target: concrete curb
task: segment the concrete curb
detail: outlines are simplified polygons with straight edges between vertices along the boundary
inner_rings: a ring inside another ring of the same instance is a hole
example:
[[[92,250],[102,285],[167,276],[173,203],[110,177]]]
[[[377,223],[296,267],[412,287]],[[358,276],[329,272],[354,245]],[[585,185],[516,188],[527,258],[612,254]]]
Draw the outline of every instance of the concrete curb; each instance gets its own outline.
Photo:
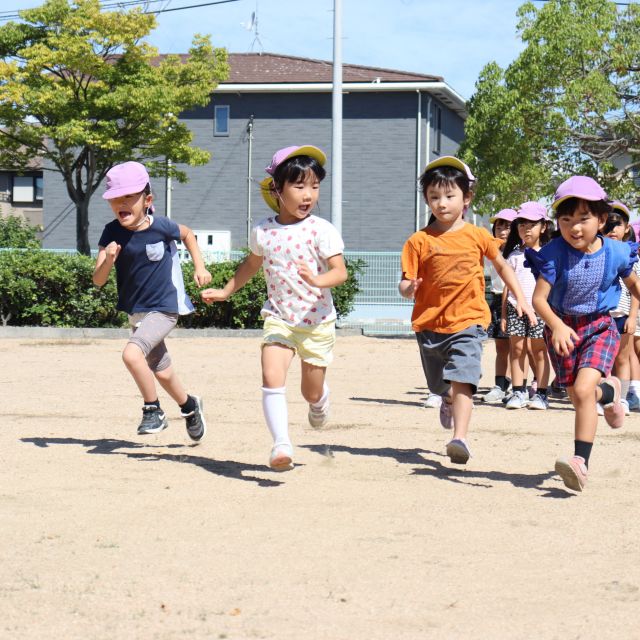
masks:
[[[129,330],[124,328],[70,328],[48,327],[8,327],[0,327],[0,339],[6,338],[21,339],[120,339],[127,338],[130,334]],[[262,336],[261,329],[185,329],[180,328],[171,332],[169,338],[202,338],[241,337],[253,338]],[[362,329],[347,328],[345,329],[337,329],[337,336],[362,336]]]

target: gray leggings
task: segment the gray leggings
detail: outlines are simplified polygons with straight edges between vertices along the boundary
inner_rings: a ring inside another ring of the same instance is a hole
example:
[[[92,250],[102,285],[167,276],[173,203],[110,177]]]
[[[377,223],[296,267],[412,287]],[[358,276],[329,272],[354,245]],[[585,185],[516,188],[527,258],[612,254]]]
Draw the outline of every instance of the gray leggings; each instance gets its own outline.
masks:
[[[128,342],[137,345],[142,351],[150,369],[155,372],[161,371],[171,366],[171,359],[167,350],[164,340],[177,323],[178,314],[173,314],[153,311],[151,312],[143,312],[129,315],[129,320],[132,330],[132,334]]]

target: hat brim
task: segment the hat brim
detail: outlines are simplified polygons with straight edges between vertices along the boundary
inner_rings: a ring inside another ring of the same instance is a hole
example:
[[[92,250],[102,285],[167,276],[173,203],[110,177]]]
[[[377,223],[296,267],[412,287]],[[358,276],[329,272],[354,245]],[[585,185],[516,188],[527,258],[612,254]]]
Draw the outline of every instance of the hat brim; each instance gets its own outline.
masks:
[[[142,192],[145,188],[149,181],[145,180],[138,183],[121,187],[109,189],[102,195],[102,199],[108,200],[113,199],[124,196]]]
[[[618,204],[613,203],[615,204],[612,204],[612,212],[617,212],[617,213],[622,215],[623,216],[628,220],[630,219],[630,214],[629,210],[625,207],[624,208]]]
[[[260,184],[261,193],[264,200],[269,207],[277,213],[279,213],[279,205],[277,199],[274,194],[272,189],[273,185],[273,179],[270,175],[261,181]]]
[[[503,220],[507,222],[512,222],[514,218],[512,218],[501,216],[494,216],[489,218],[489,223],[493,224],[499,220]]]
[[[444,156],[432,161],[426,165],[424,172],[438,167],[447,166],[453,167],[459,170],[472,180],[476,181],[474,177],[469,176],[470,171],[466,164],[459,159],[452,156]]]

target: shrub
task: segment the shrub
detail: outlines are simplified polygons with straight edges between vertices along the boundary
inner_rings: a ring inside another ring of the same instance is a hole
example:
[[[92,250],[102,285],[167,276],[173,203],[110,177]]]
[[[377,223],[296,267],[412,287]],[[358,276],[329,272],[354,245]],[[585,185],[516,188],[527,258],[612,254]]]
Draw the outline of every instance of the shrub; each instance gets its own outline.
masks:
[[[36,248],[41,246],[37,236],[39,229],[31,226],[20,218],[14,216],[10,216],[6,218],[0,218],[0,248]]]

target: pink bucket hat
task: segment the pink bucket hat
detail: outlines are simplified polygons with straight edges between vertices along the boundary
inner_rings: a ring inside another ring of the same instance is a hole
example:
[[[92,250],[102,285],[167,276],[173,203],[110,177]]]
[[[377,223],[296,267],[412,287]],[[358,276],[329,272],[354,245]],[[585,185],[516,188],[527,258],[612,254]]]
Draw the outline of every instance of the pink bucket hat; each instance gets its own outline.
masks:
[[[273,175],[280,164],[286,160],[296,156],[308,156],[316,160],[321,166],[325,165],[327,158],[323,151],[316,147],[311,145],[304,145],[302,146],[291,146],[280,149],[273,155],[271,163],[264,170],[270,175],[260,182],[262,196],[269,207],[273,210],[279,213],[279,206],[277,198],[274,196],[271,188],[273,184]]]
[[[107,200],[123,196],[142,192],[148,183],[150,182],[148,173],[145,167],[141,163],[130,161],[112,167],[106,174],[106,185],[107,189],[102,197]]]
[[[529,201],[522,204],[518,209],[516,218],[532,221],[548,220],[546,207],[541,203],[533,201]]]
[[[560,184],[556,190],[552,207],[555,211],[560,203],[570,198],[578,198],[589,201],[608,200],[607,195],[603,188],[591,177],[583,176],[573,176]]]
[[[496,214],[489,219],[490,223],[495,223],[499,219],[505,220],[511,223],[517,216],[517,212],[513,209],[507,208],[501,210]]]
[[[476,180],[467,164],[455,157],[451,156],[444,156],[432,161],[425,167],[424,172],[438,167],[447,166],[453,167],[464,173],[470,181],[474,182]]]
[[[624,216],[629,222],[630,216],[630,212],[628,208],[622,202],[618,201],[613,201],[611,204],[613,211],[616,211]]]

